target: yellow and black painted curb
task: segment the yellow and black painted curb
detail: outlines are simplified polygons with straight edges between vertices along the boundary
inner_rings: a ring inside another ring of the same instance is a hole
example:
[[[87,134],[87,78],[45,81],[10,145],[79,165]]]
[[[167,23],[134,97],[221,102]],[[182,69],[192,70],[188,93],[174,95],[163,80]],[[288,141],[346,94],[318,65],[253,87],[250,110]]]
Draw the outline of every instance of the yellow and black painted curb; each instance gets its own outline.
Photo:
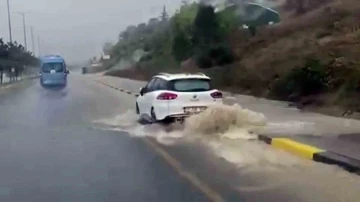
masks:
[[[258,139],[270,145],[275,148],[283,150],[290,153],[306,159],[312,160],[316,162],[319,162],[332,165],[336,165],[350,172],[355,173],[360,175],[360,162],[359,160],[329,151],[296,141],[288,138],[280,137],[272,137],[264,135],[258,135]]]
[[[360,161],[340,154],[313,146],[296,141],[289,138],[281,137],[273,137],[265,135],[259,135],[258,140],[266,143],[277,149],[279,149],[287,152],[302,158],[318,162],[332,165],[336,165],[352,173],[360,174]],[[132,95],[138,96],[139,94],[114,86],[108,84],[98,80],[94,80],[97,82],[104,85],[119,91]]]

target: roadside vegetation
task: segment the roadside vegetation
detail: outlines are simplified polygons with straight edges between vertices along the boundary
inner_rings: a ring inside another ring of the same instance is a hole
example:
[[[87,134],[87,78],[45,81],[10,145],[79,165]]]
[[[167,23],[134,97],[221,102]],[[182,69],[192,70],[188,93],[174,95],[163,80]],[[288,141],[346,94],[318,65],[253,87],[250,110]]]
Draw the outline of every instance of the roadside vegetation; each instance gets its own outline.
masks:
[[[106,73],[110,75],[142,80],[147,80],[156,73],[161,71],[174,72],[205,72],[211,76],[215,85],[224,90],[274,99],[290,101],[294,103],[300,108],[315,110],[334,115],[348,115],[354,112],[360,112],[360,63],[359,59],[360,51],[360,23],[358,14],[360,10],[360,6],[356,0],[337,1],[333,0],[289,0],[285,1],[269,0],[273,8],[277,12],[254,5],[235,4],[237,1],[230,1],[218,11],[221,6],[202,3],[189,3],[185,1],[175,14],[171,16],[167,14],[165,6],[159,18],[152,18],[146,23],[130,26],[119,35],[119,40],[109,51],[112,58],[109,67],[113,66],[121,60],[130,57],[132,61],[125,70],[110,70]],[[142,51],[141,57],[134,58],[134,53]]]
[[[27,67],[32,66],[36,66],[37,62],[38,64],[38,59],[30,52],[26,51],[24,47],[16,42],[12,43],[8,42],[4,42],[2,38],[0,38],[0,84],[2,84],[4,79],[5,74],[9,76],[11,81],[13,80],[17,80],[23,73],[27,71]]]

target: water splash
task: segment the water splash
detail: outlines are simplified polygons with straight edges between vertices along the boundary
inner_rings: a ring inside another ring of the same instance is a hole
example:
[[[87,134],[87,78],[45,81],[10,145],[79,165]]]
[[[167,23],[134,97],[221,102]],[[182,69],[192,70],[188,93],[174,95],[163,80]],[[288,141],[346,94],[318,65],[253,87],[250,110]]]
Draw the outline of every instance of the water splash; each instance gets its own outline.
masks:
[[[292,158],[288,157],[284,160],[286,155],[279,151],[275,151],[264,144],[255,140],[257,139],[257,134],[261,132],[267,125],[267,119],[262,113],[258,113],[244,108],[237,104],[231,105],[226,105],[218,104],[210,107],[204,112],[190,117],[185,121],[184,125],[179,125],[175,124],[167,126],[156,124],[142,125],[137,122],[138,116],[132,111],[128,111],[111,119],[102,119],[95,122],[100,123],[109,130],[123,131],[133,137],[151,137],[157,140],[158,143],[168,145],[176,144],[180,142],[185,142],[196,141],[208,147],[216,155],[240,167],[255,166],[264,167],[267,165],[278,166],[293,165],[298,162]]]

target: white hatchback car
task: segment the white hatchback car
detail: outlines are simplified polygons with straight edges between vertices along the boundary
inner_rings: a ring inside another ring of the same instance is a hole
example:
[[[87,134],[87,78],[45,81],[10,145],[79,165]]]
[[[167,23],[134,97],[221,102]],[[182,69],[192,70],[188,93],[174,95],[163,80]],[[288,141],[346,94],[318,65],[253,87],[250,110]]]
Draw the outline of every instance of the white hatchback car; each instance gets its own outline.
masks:
[[[186,73],[180,74],[159,73],[152,78],[146,86],[140,89],[140,93],[136,101],[136,110],[137,114],[140,114],[141,118],[149,122],[162,122],[178,120],[182,121],[186,117],[204,111],[210,105],[218,103],[223,103],[223,96],[221,92],[211,87],[211,79],[203,73],[187,74]]]

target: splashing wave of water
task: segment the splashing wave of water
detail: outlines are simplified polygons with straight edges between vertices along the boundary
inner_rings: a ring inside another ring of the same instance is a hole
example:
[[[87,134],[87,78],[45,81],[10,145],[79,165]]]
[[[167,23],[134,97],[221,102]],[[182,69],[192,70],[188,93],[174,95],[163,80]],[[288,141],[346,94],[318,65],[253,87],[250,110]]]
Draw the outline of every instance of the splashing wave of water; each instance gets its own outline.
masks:
[[[145,125],[138,124],[138,116],[134,112],[130,110],[113,118],[94,121],[95,123],[99,123],[108,126],[108,129],[124,131],[128,132],[130,135],[139,137],[146,136],[154,137],[164,135],[165,132],[168,136],[187,137],[213,136],[222,138],[237,139],[254,139],[257,133],[267,125],[267,120],[263,114],[254,112],[235,104],[231,106],[227,105],[214,105],[210,107],[204,112],[187,118],[183,126],[180,125],[181,131],[176,130],[170,132],[166,132],[166,128],[159,124]],[[180,128],[176,123],[171,126],[171,128]]]
[[[129,111],[114,118],[110,119],[106,119],[95,121],[107,126],[106,130],[126,131],[130,136],[137,137],[154,137],[159,143],[169,145],[177,143],[181,141],[195,140],[205,145],[218,156],[240,167],[251,165],[265,166],[265,164],[281,166],[288,164],[294,164],[294,161],[289,162],[285,162],[283,157],[279,160],[277,151],[272,150],[262,143],[252,140],[257,138],[257,134],[263,130],[267,125],[267,119],[263,114],[248,110],[236,104],[232,105],[215,105],[210,107],[204,112],[187,118],[184,124],[180,126],[176,124],[166,127],[160,124],[142,125],[137,123],[138,117],[133,111]],[[168,131],[169,127],[173,129]]]
[[[263,114],[254,112],[243,108],[236,104],[231,106],[229,105],[214,105],[210,107],[204,112],[190,117],[186,120],[184,129],[184,133],[188,135],[217,135],[223,137],[234,139],[247,139],[252,137],[256,133],[260,132],[262,128],[266,127],[267,120]]]

